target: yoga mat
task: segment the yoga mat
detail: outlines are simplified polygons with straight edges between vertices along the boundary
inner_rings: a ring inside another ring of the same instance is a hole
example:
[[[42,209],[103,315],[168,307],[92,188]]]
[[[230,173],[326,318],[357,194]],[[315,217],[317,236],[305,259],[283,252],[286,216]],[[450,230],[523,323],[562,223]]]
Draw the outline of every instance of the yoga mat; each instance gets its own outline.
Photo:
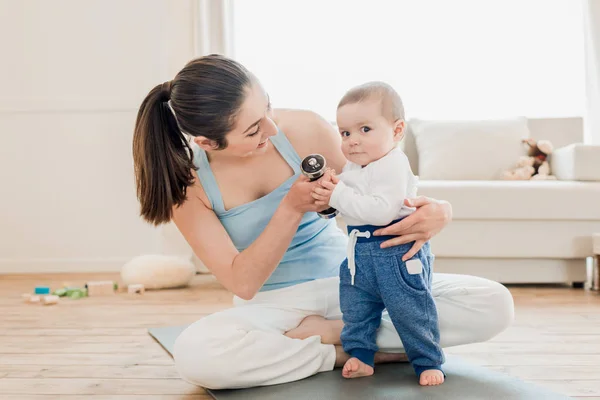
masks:
[[[374,376],[350,380],[342,378],[340,369],[328,372],[320,373],[302,380],[283,384],[245,389],[225,390],[206,390],[215,400],[341,400],[358,399],[381,400],[452,400],[479,400],[483,399],[500,400],[562,400],[570,398],[553,392],[546,389],[494,371],[461,360],[454,356],[449,356],[443,368],[447,376],[445,383],[434,387],[419,387],[415,374],[408,363],[377,365]],[[149,332],[171,356],[175,339],[187,326],[150,328]]]

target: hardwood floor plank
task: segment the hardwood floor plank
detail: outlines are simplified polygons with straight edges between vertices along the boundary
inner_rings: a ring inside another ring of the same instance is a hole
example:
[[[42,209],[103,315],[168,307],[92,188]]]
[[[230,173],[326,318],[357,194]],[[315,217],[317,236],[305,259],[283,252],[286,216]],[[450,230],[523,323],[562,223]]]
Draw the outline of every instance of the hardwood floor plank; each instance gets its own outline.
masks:
[[[131,354],[160,355],[165,351],[153,343],[148,344],[132,342],[133,343],[67,343],[58,344],[52,343],[42,343],[23,343],[21,346],[17,347],[0,343],[0,355],[15,354],[38,354],[42,353],[49,354],[105,354],[113,352],[121,354]]]
[[[8,328],[4,327],[0,329],[0,336],[37,337],[59,336],[82,337],[87,335],[94,336],[130,336],[135,337],[148,335],[147,329],[143,328],[59,328],[34,329],[28,328]]]
[[[82,378],[105,379],[180,379],[179,375],[173,365],[118,365],[114,366],[98,365],[61,365],[51,366],[29,365],[0,365],[0,378]]]
[[[149,355],[143,353],[121,354],[116,353],[110,354],[64,354],[60,353],[56,354],[52,353],[26,354],[8,354],[0,356],[0,365],[36,365],[45,366],[68,365],[110,366],[153,365],[172,365],[173,361],[171,357],[164,351]]]
[[[60,395],[66,394],[89,395],[93,394],[106,395],[117,395],[129,394],[133,395],[206,394],[204,390],[179,379],[83,379],[66,378],[38,379],[24,379],[2,378],[0,382],[0,393],[7,394],[37,394]]]
[[[87,335],[85,334],[60,336],[62,335],[38,336],[31,336],[26,339],[27,345],[39,345],[52,344],[56,345],[71,344],[84,344],[103,343],[107,344],[112,343],[120,344],[127,343],[136,343],[146,345],[157,343],[147,332],[141,335]],[[20,336],[10,335],[4,335],[0,341],[0,349],[3,345],[15,347],[23,346],[24,339]]]

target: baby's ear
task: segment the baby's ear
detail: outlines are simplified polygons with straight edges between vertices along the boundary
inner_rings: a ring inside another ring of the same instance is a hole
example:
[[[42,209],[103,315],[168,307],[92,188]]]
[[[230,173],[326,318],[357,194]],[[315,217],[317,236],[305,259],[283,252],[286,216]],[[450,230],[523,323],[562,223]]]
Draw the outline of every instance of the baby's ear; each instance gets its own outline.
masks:
[[[394,140],[399,141],[403,138],[406,125],[405,121],[403,119],[399,119],[395,121],[394,126]]]

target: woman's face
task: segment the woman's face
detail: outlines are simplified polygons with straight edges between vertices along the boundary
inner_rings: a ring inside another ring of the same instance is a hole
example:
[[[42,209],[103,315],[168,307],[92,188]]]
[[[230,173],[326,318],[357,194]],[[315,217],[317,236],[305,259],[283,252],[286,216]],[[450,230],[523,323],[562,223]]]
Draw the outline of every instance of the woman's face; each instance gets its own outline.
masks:
[[[217,151],[220,155],[224,155],[236,157],[245,157],[263,154],[270,144],[269,138],[277,134],[278,129],[271,117],[271,106],[268,95],[265,92],[260,83],[255,82],[246,90],[246,97],[236,118],[236,123],[234,129],[226,135],[227,145],[225,149]],[[204,138],[196,138],[199,145],[206,150],[212,151],[205,146],[201,144]]]

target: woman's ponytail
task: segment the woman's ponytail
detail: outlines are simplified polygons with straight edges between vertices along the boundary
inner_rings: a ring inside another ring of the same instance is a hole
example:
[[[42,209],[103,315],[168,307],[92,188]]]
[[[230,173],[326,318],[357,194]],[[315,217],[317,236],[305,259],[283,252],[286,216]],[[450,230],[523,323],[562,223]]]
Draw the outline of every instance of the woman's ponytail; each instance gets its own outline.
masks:
[[[169,222],[172,218],[173,208],[185,202],[187,187],[194,183],[192,151],[185,137],[179,128],[174,115],[168,103],[171,91],[171,81],[153,88],[143,101],[138,112],[133,139],[133,154],[137,195],[141,208],[140,215],[147,221],[155,225]]]
[[[142,103],[138,113],[133,140],[133,153],[137,194],[141,207],[141,216],[147,221],[155,225],[171,221],[174,207],[182,205],[186,199],[186,188],[193,184],[195,179],[192,150],[185,136],[202,137],[213,142],[216,151],[227,147],[226,135],[232,131],[248,90],[253,81],[253,77],[249,71],[236,61],[220,55],[207,55],[189,62],[176,76],[173,81],[167,82],[152,89]]]

